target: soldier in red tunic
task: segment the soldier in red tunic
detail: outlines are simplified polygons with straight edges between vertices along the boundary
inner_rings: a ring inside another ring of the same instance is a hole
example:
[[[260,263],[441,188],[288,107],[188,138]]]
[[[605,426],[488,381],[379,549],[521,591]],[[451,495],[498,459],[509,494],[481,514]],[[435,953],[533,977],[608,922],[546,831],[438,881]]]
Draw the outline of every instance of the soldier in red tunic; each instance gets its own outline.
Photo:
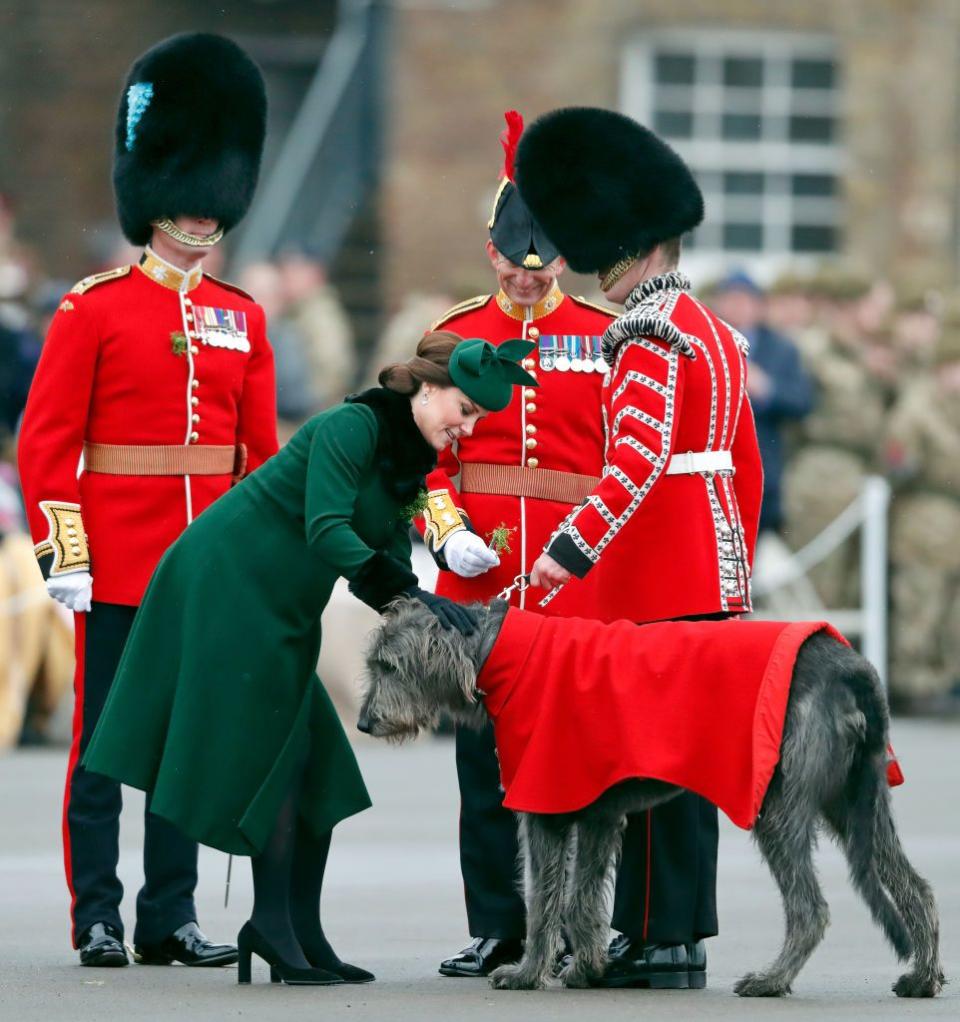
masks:
[[[604,478],[560,524],[532,569],[532,582],[573,593],[589,579],[600,583],[602,616],[624,616],[638,622],[736,615],[750,610],[750,576],[760,508],[762,472],[746,383],[746,341],[689,293],[689,280],[677,270],[681,236],[696,227],[703,215],[702,196],[687,166],[662,140],[627,117],[605,110],[573,108],[546,114],[523,134],[517,156],[517,186],[533,215],[576,271],[598,273],[605,296],[627,309],[604,333],[603,352],[610,369],[602,396],[607,432]],[[669,975],[687,971],[689,986],[706,985],[704,937],[716,934],[716,811],[696,796],[690,795],[629,821],[615,900],[614,925],[623,935],[613,943],[605,985],[669,985]]]
[[[495,198],[487,251],[500,288],[497,294],[478,296],[455,307],[433,326],[498,344],[515,337],[537,341],[537,350],[522,362],[540,386],[519,391],[505,410],[488,417],[441,454],[437,468],[427,479],[427,507],[422,524],[426,544],[442,569],[436,592],[460,602],[487,601],[526,572],[560,522],[597,483],[603,465],[602,380],[605,369],[600,356],[600,338],[614,314],[561,291],[556,280],[566,265],[527,212],[512,181],[512,155],[523,124],[518,114],[510,111],[504,141],[507,157],[501,184]],[[460,834],[461,861],[471,945],[439,967],[444,976],[483,976],[503,962],[519,957],[525,926],[524,904],[516,886],[516,820],[502,805],[499,773],[491,727],[478,734],[462,727],[456,734],[457,767],[462,803]],[[547,613],[596,617],[598,588],[592,579],[554,599]],[[535,610],[545,591],[529,590],[512,594],[512,605]],[[494,531],[500,528],[503,541],[498,553],[489,548]]]
[[[277,450],[273,360],[261,309],[247,294],[203,274],[202,259],[247,210],[255,186],[265,129],[266,101],[260,72],[242,49],[223,37],[202,34],[177,36],[152,48],[133,65],[124,89],[116,128],[114,183],[121,225],[130,242],[146,246],[140,262],[83,279],[64,297],[50,327],[25,411],[19,445],[20,476],[31,529],[49,594],[76,612],[76,706],[63,818],[66,875],[71,895],[72,938],[83,965],[126,965],[117,870],[121,786],[78,765],[108,693],[136,608],[159,558],[187,525],[246,471],[254,469]],[[233,945],[212,945],[197,928],[194,900],[197,848],[169,824],[146,812],[143,886],[137,898],[136,959],[145,964],[225,965],[237,959]]]

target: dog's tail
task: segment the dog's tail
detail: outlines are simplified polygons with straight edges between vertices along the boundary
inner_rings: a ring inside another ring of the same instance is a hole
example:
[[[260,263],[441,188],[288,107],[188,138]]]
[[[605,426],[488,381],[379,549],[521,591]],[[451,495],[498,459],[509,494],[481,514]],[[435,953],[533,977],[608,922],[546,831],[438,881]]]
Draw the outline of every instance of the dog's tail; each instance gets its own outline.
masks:
[[[864,721],[846,783],[847,818],[842,829],[852,882],[866,902],[876,923],[880,926],[901,961],[909,958],[913,952],[913,940],[899,904],[894,903],[885,888],[883,874],[891,874],[891,837],[899,849],[891,813],[885,763],[888,731],[888,714],[879,679],[871,666],[860,657],[844,671],[843,682],[853,696]]]

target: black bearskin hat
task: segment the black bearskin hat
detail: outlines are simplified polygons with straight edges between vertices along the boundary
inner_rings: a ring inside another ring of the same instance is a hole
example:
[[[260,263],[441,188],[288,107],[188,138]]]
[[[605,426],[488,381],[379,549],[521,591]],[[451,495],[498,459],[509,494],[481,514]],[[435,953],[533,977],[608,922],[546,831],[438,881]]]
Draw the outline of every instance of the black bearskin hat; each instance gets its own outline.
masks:
[[[540,269],[556,259],[560,253],[531,215],[514,184],[514,164],[516,149],[523,130],[523,119],[517,111],[511,110],[504,113],[508,128],[499,136],[505,155],[504,165],[489,224],[490,236],[494,245],[514,265],[532,269]]]
[[[142,245],[151,239],[152,221],[184,215],[214,218],[227,231],[243,217],[250,205],[258,177],[266,124],[266,96],[260,69],[238,45],[220,35],[200,33],[177,35],[152,47],[133,64],[123,89],[116,125],[113,181],[119,218],[124,234],[133,244]]]
[[[521,135],[516,158],[516,184],[527,206],[574,271],[588,273],[606,271],[621,259],[645,254],[657,244],[691,230],[701,222],[704,210],[701,192],[686,164],[664,141],[629,117],[605,109],[572,107],[557,110],[540,117]]]

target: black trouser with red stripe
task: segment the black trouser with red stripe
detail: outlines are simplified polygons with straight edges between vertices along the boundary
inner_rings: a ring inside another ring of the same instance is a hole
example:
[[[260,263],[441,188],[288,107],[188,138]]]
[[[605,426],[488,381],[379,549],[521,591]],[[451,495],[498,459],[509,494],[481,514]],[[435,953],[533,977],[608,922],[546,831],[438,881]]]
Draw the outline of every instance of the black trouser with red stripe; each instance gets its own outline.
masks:
[[[686,944],[717,933],[716,890],[718,823],[716,808],[698,795],[687,792],[663,805],[628,818],[618,872],[612,926],[626,935],[649,944]],[[525,909],[518,885],[518,842],[515,815],[502,807],[502,792],[492,724],[488,723],[479,733],[463,726],[456,731],[456,758],[461,798],[460,855],[470,936],[514,938],[525,934]],[[682,620],[720,620],[729,615],[719,614]],[[574,763],[557,769],[575,769]]]
[[[718,934],[716,891],[718,821],[717,808],[698,795],[687,792],[667,803],[627,818],[615,891],[612,925],[614,929],[644,944],[673,944],[688,943]]]
[[[718,825],[716,808],[696,794],[685,793],[668,803],[628,819],[617,881],[612,924],[619,931],[645,943],[670,944],[686,943],[717,934],[716,881]],[[518,841],[515,815],[502,807],[502,793],[492,725],[488,724],[479,733],[463,726],[456,731],[456,755],[461,797],[460,856],[470,936],[509,938],[525,936],[525,909],[518,882]]]
[[[87,928],[98,922],[109,924],[124,932],[119,910],[124,888],[117,877],[121,784],[87,770],[79,764],[102,712],[137,608],[96,602],[89,613],[75,615],[77,664],[75,679],[76,702],[73,726],[73,737],[65,791],[63,830],[66,876],[71,895],[72,938],[74,946]],[[164,820],[145,811],[144,865],[145,882],[137,897],[135,944],[158,943],[185,923],[197,920],[193,894],[197,880],[197,845]]]

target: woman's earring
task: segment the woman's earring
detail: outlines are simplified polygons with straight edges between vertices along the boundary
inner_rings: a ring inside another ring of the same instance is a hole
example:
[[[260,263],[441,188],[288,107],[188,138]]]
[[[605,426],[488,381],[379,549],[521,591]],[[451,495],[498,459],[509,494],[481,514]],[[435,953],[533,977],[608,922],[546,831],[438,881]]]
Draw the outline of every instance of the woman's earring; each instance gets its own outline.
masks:
[[[425,393],[421,397],[420,404],[424,405],[428,404],[429,399],[429,395]]]

